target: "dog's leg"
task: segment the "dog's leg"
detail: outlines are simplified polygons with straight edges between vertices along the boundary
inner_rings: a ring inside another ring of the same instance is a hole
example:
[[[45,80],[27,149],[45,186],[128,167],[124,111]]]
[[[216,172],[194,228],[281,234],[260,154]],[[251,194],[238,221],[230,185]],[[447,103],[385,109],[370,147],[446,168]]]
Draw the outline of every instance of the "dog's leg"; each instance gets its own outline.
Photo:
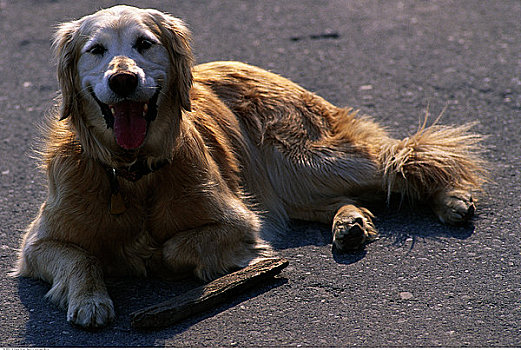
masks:
[[[428,201],[439,218],[444,223],[456,225],[464,223],[470,219],[474,213],[475,208],[471,194],[472,190],[479,189],[485,179],[484,161],[479,158],[479,136],[468,132],[471,125],[465,125],[458,127],[440,126],[436,125],[428,128],[423,128],[410,137],[402,140],[391,140],[383,146],[380,156],[383,172],[383,186],[389,193],[398,192],[412,200],[421,200]]]
[[[236,269],[244,267],[265,257],[269,256],[269,249],[267,245],[261,243],[258,239],[236,227],[220,224],[215,224],[177,233],[163,245],[163,257],[164,261],[174,274],[184,274],[188,271],[193,272],[197,277],[205,281],[212,280]]]
[[[17,270],[14,274],[30,277],[40,278],[52,284],[52,287],[46,295],[46,297],[61,307],[67,309],[67,320],[72,323],[85,328],[95,328],[103,326],[113,320],[115,315],[113,303],[104,284],[102,269],[98,260],[79,247],[61,242],[49,240],[25,242]]]
[[[256,214],[249,210],[239,201],[234,201],[235,207],[229,207],[225,212],[225,216],[217,222],[177,233],[163,245],[163,260],[174,274],[179,273],[184,274],[188,269],[199,278],[205,281],[209,281],[238,268],[244,267],[271,255],[271,249],[268,244],[262,241],[258,236],[260,229],[260,221]]]
[[[326,224],[332,224],[333,244],[338,251],[353,251],[361,249],[364,244],[376,239],[378,234],[372,221],[373,215],[368,209],[361,207],[352,199],[345,197],[335,199],[331,199],[324,203],[319,201],[312,206],[307,208],[301,207],[300,208],[292,207],[288,208],[290,216],[295,219],[320,222]]]
[[[464,223],[470,219],[473,215],[475,210],[475,207],[471,193],[465,190],[451,189],[453,190],[444,190],[440,191],[433,196],[432,205],[433,210],[441,222],[452,225],[459,225]]]

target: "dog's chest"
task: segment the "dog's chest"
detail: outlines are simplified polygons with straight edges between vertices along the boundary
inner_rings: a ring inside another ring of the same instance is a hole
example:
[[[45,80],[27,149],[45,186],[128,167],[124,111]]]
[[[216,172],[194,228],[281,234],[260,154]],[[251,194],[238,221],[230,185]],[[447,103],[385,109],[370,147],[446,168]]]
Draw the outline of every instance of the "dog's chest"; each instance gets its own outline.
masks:
[[[160,189],[144,191],[139,189],[128,192],[123,185],[120,194],[125,208],[123,212],[116,214],[110,212],[110,193],[101,206],[103,214],[92,221],[97,223],[90,227],[91,232],[82,236],[89,236],[93,239],[87,241],[83,240],[82,245],[103,261],[107,275],[145,275],[147,270],[161,261],[161,254],[164,243],[181,231],[187,230],[205,224],[206,218],[201,215],[204,211],[201,205],[189,199],[176,196],[172,189]]]
[[[131,232],[132,240],[140,239],[140,235],[148,235],[157,245],[161,245],[178,232],[184,231],[205,225],[211,221],[212,217],[211,212],[212,208],[211,201],[205,191],[183,183],[173,183],[169,181],[143,181],[143,183],[130,184],[122,185],[120,191],[115,198],[114,193],[110,196],[106,214],[111,217],[110,224],[114,226],[106,229],[113,230]],[[122,212],[116,215],[112,212],[113,207],[123,207]]]

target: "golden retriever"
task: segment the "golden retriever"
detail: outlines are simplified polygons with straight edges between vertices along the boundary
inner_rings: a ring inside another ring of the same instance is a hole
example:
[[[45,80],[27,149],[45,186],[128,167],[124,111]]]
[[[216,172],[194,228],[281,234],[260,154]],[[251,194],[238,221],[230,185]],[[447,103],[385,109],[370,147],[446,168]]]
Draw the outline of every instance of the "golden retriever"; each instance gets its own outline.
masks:
[[[116,6],[60,26],[54,39],[62,99],[48,127],[42,159],[48,182],[48,196],[25,234],[16,270],[17,275],[41,278],[52,285],[46,297],[66,309],[68,321],[83,327],[102,327],[114,318],[114,307],[103,280],[104,275],[147,275],[153,273],[166,273],[174,277],[189,271],[205,281],[272,254],[270,248],[260,237],[281,228],[289,217],[331,224],[333,244],[340,251],[357,249],[377,236],[371,212],[360,205],[367,199],[384,199],[395,191],[413,200],[428,201],[441,221],[450,224],[463,224],[475,212],[471,192],[482,185],[484,172],[479,155],[478,136],[469,132],[470,125],[456,127],[440,126],[423,127],[415,134],[402,140],[392,138],[370,117],[358,117],[352,109],[339,108],[288,80],[259,68],[237,62],[214,62],[193,67],[189,32],[181,20],[155,10]]]

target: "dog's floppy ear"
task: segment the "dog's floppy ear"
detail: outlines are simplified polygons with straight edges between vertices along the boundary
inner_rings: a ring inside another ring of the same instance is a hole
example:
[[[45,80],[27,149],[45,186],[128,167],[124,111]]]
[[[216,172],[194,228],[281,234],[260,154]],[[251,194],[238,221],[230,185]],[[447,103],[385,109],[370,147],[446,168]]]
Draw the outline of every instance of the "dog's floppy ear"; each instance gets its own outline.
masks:
[[[79,27],[79,22],[75,21],[61,24],[55,33],[53,45],[55,57],[57,64],[57,75],[61,91],[62,99],[60,117],[60,121],[66,118],[77,109],[77,93],[75,85],[75,68],[77,60],[77,56],[76,41],[75,37]]]
[[[154,10],[147,10],[151,20],[153,21],[156,33],[164,46],[168,50],[170,62],[170,68],[169,87],[172,93],[177,93],[182,108],[188,111],[191,109],[190,97],[189,93],[192,85],[192,73],[193,57],[190,44],[190,33],[183,21],[170,15]]]

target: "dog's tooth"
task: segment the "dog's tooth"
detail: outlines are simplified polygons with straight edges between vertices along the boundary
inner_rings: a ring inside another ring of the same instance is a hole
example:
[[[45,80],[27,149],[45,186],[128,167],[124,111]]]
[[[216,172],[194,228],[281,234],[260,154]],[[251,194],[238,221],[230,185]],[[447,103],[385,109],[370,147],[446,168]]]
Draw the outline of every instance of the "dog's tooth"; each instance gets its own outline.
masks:
[[[149,104],[145,103],[143,109],[143,116],[145,117],[148,111],[148,105]]]
[[[110,106],[111,113],[114,115],[115,115],[115,108],[112,106]]]

